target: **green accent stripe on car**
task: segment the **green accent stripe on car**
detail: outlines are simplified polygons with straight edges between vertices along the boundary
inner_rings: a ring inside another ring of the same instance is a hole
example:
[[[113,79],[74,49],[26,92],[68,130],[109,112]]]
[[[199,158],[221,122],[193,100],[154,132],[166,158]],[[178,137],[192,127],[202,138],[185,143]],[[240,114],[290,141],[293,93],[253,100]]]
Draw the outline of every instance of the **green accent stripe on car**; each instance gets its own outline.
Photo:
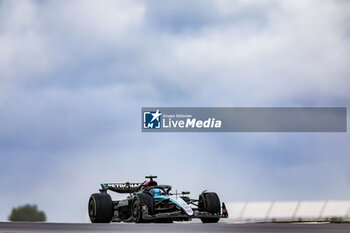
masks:
[[[96,216],[96,201],[94,196],[92,196],[92,198],[94,202],[94,216]]]
[[[140,209],[138,211],[138,215],[136,221],[137,224],[139,222],[141,213],[140,200],[138,195],[136,195],[136,197],[138,201],[138,204],[140,205],[138,205]]]

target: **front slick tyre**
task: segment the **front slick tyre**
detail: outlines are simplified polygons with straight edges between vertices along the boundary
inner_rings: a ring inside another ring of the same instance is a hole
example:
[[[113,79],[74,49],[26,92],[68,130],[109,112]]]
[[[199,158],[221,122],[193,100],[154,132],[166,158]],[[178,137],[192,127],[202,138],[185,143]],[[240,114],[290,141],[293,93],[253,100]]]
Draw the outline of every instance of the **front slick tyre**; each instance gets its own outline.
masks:
[[[209,212],[209,213],[219,217],[206,218],[201,218],[202,223],[216,223],[220,220],[219,216],[221,211],[221,207],[219,198],[217,194],[213,192],[203,192],[199,197],[199,209],[205,211]]]
[[[148,215],[150,215],[154,214],[154,208],[153,197],[147,194],[143,193],[138,193],[140,194],[136,194],[133,202],[132,209],[132,213],[135,220],[135,223],[146,223],[151,222],[148,220],[143,218],[143,208],[144,210],[146,206],[147,207],[148,213]]]
[[[110,195],[106,193],[96,193],[92,194],[89,200],[89,204],[88,209],[89,216],[92,223],[110,223],[112,219],[113,215],[113,205],[112,200]]]

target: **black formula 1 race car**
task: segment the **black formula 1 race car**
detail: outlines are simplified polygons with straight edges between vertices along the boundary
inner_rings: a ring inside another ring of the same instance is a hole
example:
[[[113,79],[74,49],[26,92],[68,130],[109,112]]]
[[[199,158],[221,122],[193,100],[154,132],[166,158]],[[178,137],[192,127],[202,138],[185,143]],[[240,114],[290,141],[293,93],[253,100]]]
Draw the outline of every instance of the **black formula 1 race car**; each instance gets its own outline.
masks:
[[[171,223],[174,221],[189,221],[195,218],[200,218],[203,223],[217,223],[220,218],[227,218],[228,214],[224,203],[221,204],[217,193],[204,191],[200,194],[198,199],[192,199],[188,196],[189,192],[171,193],[171,186],[167,185],[159,185],[153,180],[157,176],[145,176],[149,180],[142,183],[105,183],[101,185],[100,193],[95,193],[90,196],[88,207],[88,213],[92,223],[110,223],[111,221],[120,222],[129,222],[144,223],[148,222]],[[111,197],[107,192],[108,190],[120,193],[130,194],[125,199],[113,201]]]

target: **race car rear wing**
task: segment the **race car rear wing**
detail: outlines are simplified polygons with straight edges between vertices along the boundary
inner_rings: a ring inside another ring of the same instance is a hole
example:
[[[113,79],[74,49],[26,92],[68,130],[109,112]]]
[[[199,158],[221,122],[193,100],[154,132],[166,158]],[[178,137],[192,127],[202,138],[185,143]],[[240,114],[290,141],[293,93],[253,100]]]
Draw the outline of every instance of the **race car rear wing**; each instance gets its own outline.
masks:
[[[129,193],[138,192],[144,183],[131,183],[128,182],[124,183],[105,183],[101,184],[102,189],[100,189],[101,192],[105,192],[105,191],[109,190],[120,193]]]

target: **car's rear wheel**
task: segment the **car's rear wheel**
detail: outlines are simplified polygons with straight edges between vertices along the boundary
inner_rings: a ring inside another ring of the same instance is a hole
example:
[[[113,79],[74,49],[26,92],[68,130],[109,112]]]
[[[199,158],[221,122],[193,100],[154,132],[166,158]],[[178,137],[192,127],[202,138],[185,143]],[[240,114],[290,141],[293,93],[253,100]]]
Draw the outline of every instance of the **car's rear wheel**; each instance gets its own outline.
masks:
[[[136,223],[145,223],[150,221],[146,219],[144,219],[143,214],[145,207],[147,207],[148,213],[148,215],[150,215],[154,214],[154,202],[153,197],[147,194],[143,193],[138,193],[140,194],[135,194],[135,196],[132,207],[132,213]]]
[[[96,193],[92,194],[89,200],[88,211],[90,219],[92,223],[110,223],[112,219],[113,215],[113,203],[110,195],[106,193]]]
[[[219,221],[220,217],[221,208],[220,201],[218,195],[214,192],[203,192],[199,197],[199,201],[198,206],[199,210],[208,212],[213,215],[212,217],[208,218],[201,218],[201,221],[204,223],[216,223]]]

